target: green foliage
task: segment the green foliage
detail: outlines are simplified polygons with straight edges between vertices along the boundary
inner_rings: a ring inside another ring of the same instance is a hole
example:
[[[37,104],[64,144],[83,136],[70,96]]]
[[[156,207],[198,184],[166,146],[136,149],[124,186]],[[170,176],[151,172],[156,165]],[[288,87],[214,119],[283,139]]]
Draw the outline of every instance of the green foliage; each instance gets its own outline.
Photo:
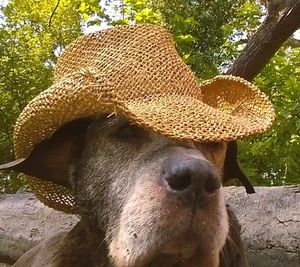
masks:
[[[165,26],[173,33],[179,53],[201,79],[209,78],[220,72],[224,73],[243,48],[245,44],[261,23],[265,10],[259,1],[231,0],[227,1],[219,0],[212,1],[198,0],[106,0],[100,7],[99,0],[10,0],[6,6],[1,7],[3,18],[0,23],[0,162],[6,162],[13,159],[13,148],[12,135],[13,125],[18,115],[28,102],[41,91],[48,87],[52,82],[53,68],[58,57],[69,43],[81,35],[87,26],[99,26],[103,21],[110,25],[142,23],[152,23]],[[276,107],[277,119],[274,128],[263,136],[239,142],[241,150],[240,158],[245,171],[256,183],[264,185],[297,183],[300,163],[300,93],[300,49],[284,45],[277,54],[256,79],[255,83],[268,94]],[[0,192],[14,192],[23,184],[22,180],[13,173],[0,173]]]
[[[284,45],[278,52],[254,82],[268,94],[275,107],[277,116],[274,126],[269,133],[262,138],[241,142],[242,153],[241,158],[247,172],[258,184],[277,185],[299,183],[300,151],[300,59],[300,48],[292,49]]]
[[[174,35],[179,51],[182,56],[200,78],[208,78],[218,74],[218,69],[222,61],[224,61],[223,52],[221,48],[227,38],[227,34],[222,28],[233,19],[237,14],[238,9],[244,1],[238,0],[222,1],[224,0],[209,1],[203,0],[199,1],[189,0],[174,0],[172,1],[162,1],[160,8],[165,23]]]
[[[120,1],[120,2],[119,6],[116,6],[116,11],[117,9],[121,16],[120,18],[115,20],[111,20],[111,24],[114,25],[126,24],[135,23],[149,23],[156,24],[161,22],[161,18],[158,10],[153,8],[152,3],[152,2],[145,0],[123,0],[125,1]]]
[[[246,173],[255,184],[264,185],[278,185],[299,183],[300,153],[300,101],[300,48],[292,48],[285,44],[276,54],[269,63],[255,80],[254,83],[268,95],[273,103],[276,110],[277,118],[274,125],[270,131],[262,137],[254,138],[239,142],[240,152],[240,159]],[[221,64],[224,69],[234,60],[244,47],[247,41],[257,29],[262,20],[262,16],[265,15],[265,8],[255,1],[247,1],[238,11],[236,17],[223,27],[229,37],[223,45],[223,50],[226,55],[226,60]]]
[[[48,87],[52,81],[53,67],[59,54],[63,51],[64,47],[81,34],[82,28],[87,19],[96,14],[102,13],[97,0],[90,1],[78,0],[61,0],[56,8],[57,1],[51,0],[46,1],[20,0],[11,0],[7,6],[1,8],[5,19],[0,22],[0,67],[1,69],[0,80],[0,162],[6,162],[13,159],[12,131],[13,125],[18,115],[28,102],[30,100],[41,91]],[[15,174],[1,174],[0,191],[12,192],[16,191],[22,182]]]
[[[256,31],[262,20],[262,16],[265,15],[264,7],[260,5],[257,1],[245,1],[245,3],[238,8],[235,14],[228,23],[223,26],[222,28],[227,39],[222,43],[221,50],[223,54],[223,59],[220,70],[224,72],[231,64],[240,53],[243,49],[248,40],[254,33]]]

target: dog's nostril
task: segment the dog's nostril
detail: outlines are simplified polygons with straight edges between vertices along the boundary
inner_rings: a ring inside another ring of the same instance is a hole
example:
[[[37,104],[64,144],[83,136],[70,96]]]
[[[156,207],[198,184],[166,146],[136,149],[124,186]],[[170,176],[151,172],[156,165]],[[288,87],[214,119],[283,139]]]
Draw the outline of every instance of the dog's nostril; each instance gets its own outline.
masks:
[[[218,190],[221,186],[221,182],[219,178],[218,180],[218,177],[212,174],[210,176],[209,174],[204,184],[204,188],[207,193],[213,193]]]
[[[191,185],[192,181],[190,174],[186,173],[187,174],[177,175],[173,175],[166,178],[167,183],[169,184],[170,188],[177,191],[181,191],[186,189],[187,188]]]
[[[172,160],[168,161],[166,166],[162,172],[163,177],[168,184],[169,189],[173,190],[179,193],[183,191],[188,194],[190,193],[197,192],[203,196],[207,197],[211,194],[217,191],[221,186],[221,180],[219,176],[214,169],[213,165],[208,162],[204,160],[194,159],[177,158]]]

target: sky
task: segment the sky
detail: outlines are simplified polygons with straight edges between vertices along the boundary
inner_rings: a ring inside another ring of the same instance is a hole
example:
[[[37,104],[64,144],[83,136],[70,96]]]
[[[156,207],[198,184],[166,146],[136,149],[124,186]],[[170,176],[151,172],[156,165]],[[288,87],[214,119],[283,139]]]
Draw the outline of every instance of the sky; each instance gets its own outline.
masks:
[[[90,33],[105,29],[110,27],[106,24],[108,23],[103,22],[100,26],[95,25],[91,26],[87,26],[87,23],[84,27],[84,33]],[[105,4],[105,0],[100,0],[100,4],[103,8],[105,6],[106,10],[106,12],[109,16],[113,16],[116,18],[121,15],[119,15],[115,12],[111,6],[109,6],[105,5]],[[296,31],[293,36],[295,39],[300,40],[300,29]],[[5,6],[10,1],[8,0],[0,0],[0,6]],[[0,24],[3,23],[3,18],[1,18],[3,15],[1,11],[0,12]],[[115,0],[116,3],[120,1],[119,0]]]
[[[84,29],[84,33],[91,33],[111,27],[106,24],[108,23],[102,22],[100,26],[95,25],[91,26],[85,26]],[[119,15],[114,11],[112,6],[105,5],[106,0],[100,0],[100,6],[103,8],[105,8],[105,13],[110,16],[108,17],[113,17],[117,19],[121,15]],[[115,0],[115,4],[118,4],[119,0]]]

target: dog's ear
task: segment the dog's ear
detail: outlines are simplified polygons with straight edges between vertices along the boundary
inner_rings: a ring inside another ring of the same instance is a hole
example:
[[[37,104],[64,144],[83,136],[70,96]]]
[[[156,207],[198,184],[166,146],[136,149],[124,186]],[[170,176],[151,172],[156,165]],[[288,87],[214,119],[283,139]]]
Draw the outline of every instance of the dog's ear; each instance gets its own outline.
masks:
[[[246,192],[249,194],[255,193],[255,191],[252,185],[249,180],[240,168],[238,160],[238,149],[236,141],[232,141],[228,143],[226,155],[224,164],[223,181],[225,182],[231,179],[235,178],[239,179],[246,189]]]
[[[69,179],[69,170],[70,164],[80,156],[85,139],[87,129],[93,119],[85,118],[83,119],[79,119],[66,124],[54,132],[50,138],[37,145],[26,158],[19,159],[2,165],[0,165],[0,170],[2,169],[13,170],[48,181],[70,188],[71,186]]]

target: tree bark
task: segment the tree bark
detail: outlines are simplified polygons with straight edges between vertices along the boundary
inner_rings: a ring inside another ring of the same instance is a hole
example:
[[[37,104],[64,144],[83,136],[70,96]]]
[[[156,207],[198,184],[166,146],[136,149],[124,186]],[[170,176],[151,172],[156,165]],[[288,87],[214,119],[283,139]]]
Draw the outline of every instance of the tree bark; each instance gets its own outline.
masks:
[[[244,187],[231,187],[227,188],[227,201],[237,216],[242,226],[242,237],[250,267],[300,267],[300,186],[292,187],[255,187],[256,194],[246,195]]]
[[[12,264],[22,255],[38,242],[48,238],[59,232],[70,230],[80,219],[75,215],[66,214],[44,206],[32,193],[20,193],[14,194],[0,195],[0,262]]]
[[[300,0],[269,0],[267,3],[267,8],[268,12],[265,19],[256,32],[248,42],[242,52],[229,69],[227,73],[232,75],[239,76],[251,82],[261,71],[277,51],[283,44],[300,26]]]
[[[226,194],[227,202],[236,214],[240,221],[242,228],[242,236],[250,266],[261,267],[295,267],[300,264],[298,255],[300,243],[300,186],[296,187],[256,187],[257,194],[246,195],[244,187],[230,187],[226,188]],[[46,207],[40,202],[30,193],[23,193],[21,194],[0,196],[0,262],[8,263],[12,264],[25,252],[39,241],[50,237],[57,233],[69,230],[78,222],[79,218],[75,215],[65,214]]]

